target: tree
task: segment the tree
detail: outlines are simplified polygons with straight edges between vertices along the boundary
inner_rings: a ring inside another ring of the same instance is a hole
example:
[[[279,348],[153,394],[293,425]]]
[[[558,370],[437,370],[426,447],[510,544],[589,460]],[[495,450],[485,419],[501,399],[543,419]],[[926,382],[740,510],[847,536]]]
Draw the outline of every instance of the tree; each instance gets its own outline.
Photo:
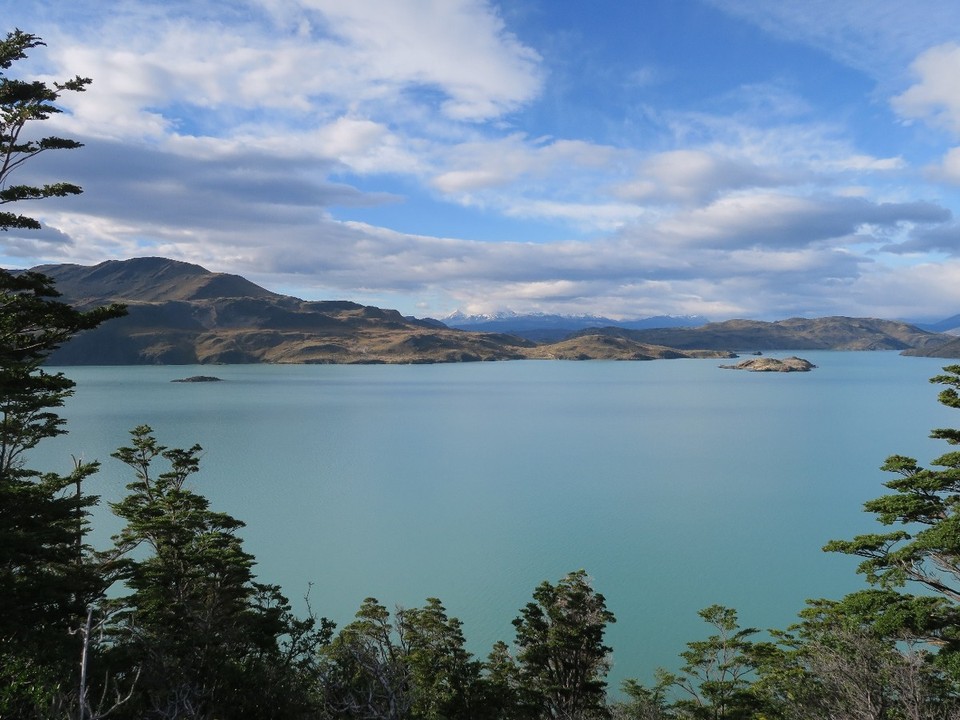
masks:
[[[584,570],[578,570],[567,575],[554,585],[544,580],[533,593],[534,601],[527,604],[513,622],[516,632],[517,657],[522,695],[539,716],[559,720],[582,720],[607,716],[605,705],[606,675],[609,669],[610,648],[602,643],[607,624],[615,622],[615,616],[607,609],[604,596],[594,591]]]
[[[28,468],[28,452],[43,440],[64,433],[63,421],[56,413],[75,385],[60,373],[46,373],[41,366],[53,350],[77,334],[124,312],[118,305],[82,313],[61,302],[51,280],[37,272],[13,273],[0,269],[0,588],[0,684],[6,688],[0,696],[0,715],[26,717],[42,705],[53,702],[66,666],[72,668],[79,641],[68,632],[82,624],[88,601],[98,593],[96,574],[88,563],[89,554],[83,542],[89,508],[96,500],[83,494],[82,481],[96,470],[96,464],[78,464],[67,477]],[[21,135],[30,122],[43,120],[60,110],[54,105],[61,92],[82,90],[89,81],[79,78],[52,86],[8,78],[4,71],[26,56],[26,51],[42,44],[37,37],[15,30],[0,42],[0,204],[80,193],[78,186],[58,183],[36,187],[9,184],[10,175],[32,156],[48,150],[80,147],[79,142],[53,137],[24,141]],[[37,220],[5,211],[0,213],[0,230],[38,228]]]
[[[941,621],[935,626],[928,624],[922,628],[905,627],[903,631],[922,632],[920,636],[942,646],[940,662],[959,663],[956,659],[960,645],[960,451],[951,451],[933,460],[930,468],[921,467],[914,458],[893,454],[881,468],[898,476],[885,484],[893,493],[868,501],[863,508],[874,515],[882,525],[900,527],[890,532],[864,534],[847,541],[835,540],[825,545],[825,550],[851,554],[864,558],[857,569],[870,583],[884,589],[899,589],[911,581],[944,600],[936,615]],[[944,367],[945,373],[932,378],[931,382],[948,385],[939,395],[939,401],[949,407],[960,408],[960,364]],[[949,445],[960,445],[960,429],[940,429],[932,430],[931,437],[946,440]]]
[[[63,92],[83,92],[92,81],[88,78],[77,77],[63,82],[54,82],[52,86],[40,81],[25,81],[9,78],[0,71],[0,205],[21,201],[80,194],[82,188],[71,183],[61,182],[40,186],[8,185],[8,176],[31,158],[47,150],[75,149],[83,146],[80,142],[55,136],[49,136],[38,139],[24,139],[23,131],[32,122],[45,120],[62,111],[56,104]],[[0,69],[9,70],[13,63],[26,58],[27,51],[45,44],[36,36],[16,30],[7,34],[6,39],[0,42]],[[17,229],[40,229],[40,223],[33,218],[0,210],[0,230]]]
[[[392,621],[388,610],[374,598],[366,598],[356,616],[356,620],[345,627],[325,651],[324,692],[328,712],[331,717],[344,718],[440,720],[502,718],[492,713],[485,684],[481,676],[481,664],[466,650],[461,621],[449,616],[438,598],[428,598],[425,607],[397,610]]]
[[[354,621],[344,627],[324,651],[322,694],[328,717],[362,720],[405,720],[410,717],[413,700],[411,670],[405,658],[406,651],[402,638],[397,637],[388,609],[374,598],[365,598]]]
[[[486,699],[485,706],[492,720],[523,720],[530,717],[530,708],[524,706],[521,700],[521,682],[520,671],[515,660],[511,655],[509,646],[504,641],[497,641],[493,646],[484,665],[484,677],[483,682]]]
[[[407,657],[413,690],[413,712],[415,717],[425,720],[441,720],[468,717],[481,720],[486,693],[482,692],[480,676],[481,664],[466,650],[461,620],[449,617],[438,598],[428,598],[425,607],[397,611],[397,625],[407,650]]]
[[[613,720],[667,720],[673,717],[672,711],[668,706],[666,695],[666,688],[662,685],[657,685],[649,689],[633,679],[628,679],[622,683],[621,689],[627,699],[615,701],[611,706]]]
[[[808,607],[800,613],[802,621],[785,632],[775,631],[778,648],[767,655],[759,670],[761,678],[755,687],[786,720],[825,717],[927,720],[957,719],[960,707],[947,675],[929,661],[934,647],[910,638],[924,632],[922,628],[936,623],[943,600],[930,596],[912,597],[889,590],[870,589],[850,594],[839,601],[827,600],[808,601]]]
[[[769,644],[756,642],[749,639],[759,631],[753,628],[740,628],[736,610],[719,605],[713,605],[697,613],[718,631],[704,640],[690,642],[680,656],[686,662],[677,674],[660,669],[657,674],[657,684],[651,691],[636,683],[625,688],[648,717],[656,717],[667,709],[666,692],[671,688],[679,689],[683,695],[669,704],[670,712],[675,717],[714,720],[755,717],[765,704],[753,688],[757,669],[763,658],[772,649]]]
[[[276,587],[257,583],[251,570],[255,562],[236,533],[244,524],[226,513],[212,511],[206,498],[188,489],[187,481],[199,468],[199,445],[188,449],[168,448],[157,442],[147,425],[132,430],[132,445],[121,448],[113,455],[134,470],[135,478],[127,487],[130,494],[110,507],[127,523],[116,537],[111,579],[122,582],[131,593],[112,602],[116,615],[106,664],[116,673],[140,666],[140,678],[135,698],[130,707],[134,717],[150,713],[160,717],[293,718],[310,710],[312,659],[330,635],[327,622],[299,621],[291,615],[289,604]],[[169,469],[158,473],[153,464],[159,459],[167,462]]]

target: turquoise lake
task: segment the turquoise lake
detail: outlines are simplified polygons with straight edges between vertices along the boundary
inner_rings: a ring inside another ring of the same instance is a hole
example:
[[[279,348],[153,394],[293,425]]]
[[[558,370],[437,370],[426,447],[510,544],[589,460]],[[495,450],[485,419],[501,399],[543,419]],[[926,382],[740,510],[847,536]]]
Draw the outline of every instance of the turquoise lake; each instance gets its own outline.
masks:
[[[862,586],[853,558],[820,552],[824,542],[877,528],[861,503],[883,493],[881,464],[890,453],[912,455],[924,465],[949,447],[927,437],[931,428],[960,425],[960,415],[936,403],[939,387],[928,382],[948,361],[878,353],[803,352],[818,368],[810,373],[762,374],[719,369],[720,361],[589,362],[527,361],[475,364],[380,366],[61,367],[78,385],[63,412],[70,434],[37,447],[29,462],[40,469],[67,471],[73,456],[104,463],[88,490],[117,501],[132,477],[111,455],[137,424],[149,424],[165,446],[203,445],[202,469],[191,485],[220,509],[248,523],[242,534],[263,582],[279,583],[299,608],[308,590],[313,610],[343,625],[369,595],[390,607],[418,605],[435,596],[462,622],[471,650],[484,657],[495,639],[512,640],[512,622],[538,583],[583,567],[618,619],[606,636],[614,651],[611,688],[628,676],[650,683],[656,666],[675,668],[684,643],[707,635],[696,611],[715,602],[738,608],[743,626],[786,627],[811,597],[836,597]],[[119,527],[106,508],[98,512],[93,542],[102,547]],[[180,384],[170,380],[211,373],[223,383]]]

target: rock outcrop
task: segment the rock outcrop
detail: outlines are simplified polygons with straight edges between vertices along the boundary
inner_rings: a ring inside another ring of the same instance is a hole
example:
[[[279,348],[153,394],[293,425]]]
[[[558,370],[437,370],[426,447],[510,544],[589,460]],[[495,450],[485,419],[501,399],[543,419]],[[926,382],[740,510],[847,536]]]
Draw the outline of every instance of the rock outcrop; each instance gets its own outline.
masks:
[[[760,357],[744,360],[734,365],[721,365],[720,368],[743,370],[754,372],[808,372],[817,366],[804,359],[792,356],[782,359]]]

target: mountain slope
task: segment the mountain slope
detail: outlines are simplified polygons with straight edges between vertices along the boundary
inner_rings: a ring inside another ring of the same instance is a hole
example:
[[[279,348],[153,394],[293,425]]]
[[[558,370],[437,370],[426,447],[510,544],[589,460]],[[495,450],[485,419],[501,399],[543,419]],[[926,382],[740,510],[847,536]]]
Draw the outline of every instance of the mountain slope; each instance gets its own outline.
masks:
[[[393,363],[520,359],[533,343],[511,336],[486,333],[466,333],[401,316],[397,311],[365,306],[346,301],[309,302],[271,292],[238,276],[210,272],[199,266],[160,258],[141,258],[124,261],[110,261],[91,267],[75,265],[41,266],[33,269],[53,277],[65,301],[83,307],[120,301],[128,304],[128,316],[108,323],[71,341],[50,357],[53,364],[322,363]]]
[[[461,313],[456,313],[441,319],[445,324],[454,328],[473,331],[508,333],[539,342],[555,342],[591,328],[616,327],[631,329],[639,329],[673,327],[695,327],[706,323],[705,318],[694,316],[659,316],[627,321],[617,321],[606,317],[585,315],[575,316],[539,313],[529,314],[504,313],[493,316],[468,316]]]
[[[951,339],[944,344],[934,346],[908,349],[903,352],[904,355],[919,357],[930,357],[950,359],[960,359],[960,338],[950,334]]]
[[[64,300],[81,308],[121,301],[128,305],[129,314],[73,339],[50,358],[52,364],[338,363],[417,363],[540,358],[631,360],[688,357],[730,357],[732,352],[783,349],[901,350],[913,347],[917,353],[944,347],[952,338],[893,321],[837,317],[811,320],[797,318],[775,322],[736,320],[690,328],[675,327],[638,330],[619,328],[589,329],[561,342],[539,344],[512,334],[455,330],[435,321],[403,317],[399,312],[345,301],[306,301],[272,292],[236,275],[213,273],[197,265],[159,258],[141,258],[124,261],[108,261],[94,266],[52,265],[33,268],[54,278]]]
[[[941,334],[928,332],[905,323],[869,318],[829,317],[815,319],[795,318],[772,322],[745,320],[733,320],[709,324],[694,328],[667,328],[644,330],[626,330],[615,328],[603,328],[600,333],[629,338],[636,341],[683,349],[709,349],[737,351],[813,349],[834,350],[904,350],[910,348],[930,348],[940,346],[952,338]]]
[[[39,266],[33,269],[54,278],[58,291],[72,304],[99,304],[116,301],[131,302],[189,301],[221,297],[244,297],[277,298],[281,297],[239,276],[220,273],[212,273],[197,265],[156,257],[146,257],[122,261],[107,261],[94,266],[84,266],[69,264]]]

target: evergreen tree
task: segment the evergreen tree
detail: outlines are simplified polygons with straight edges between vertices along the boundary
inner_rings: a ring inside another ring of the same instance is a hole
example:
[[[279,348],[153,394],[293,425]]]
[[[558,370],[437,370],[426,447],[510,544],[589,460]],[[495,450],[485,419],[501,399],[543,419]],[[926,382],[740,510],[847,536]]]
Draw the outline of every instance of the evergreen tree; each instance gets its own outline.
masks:
[[[931,596],[912,597],[889,590],[871,589],[850,594],[839,601],[813,600],[801,614],[801,621],[787,632],[773,631],[778,643],[776,650],[766,655],[759,667],[760,679],[753,689],[787,720],[823,717],[911,718],[915,720],[955,720],[960,714],[960,707],[948,676],[930,661],[934,646],[910,639],[941,623],[942,600]]]
[[[96,464],[78,464],[66,477],[29,468],[29,451],[43,440],[64,433],[63,422],[56,411],[71,393],[74,383],[60,373],[48,373],[41,367],[52,351],[73,336],[123,312],[118,305],[82,313],[61,302],[51,280],[35,272],[13,273],[0,269],[0,588],[0,716],[29,717],[67,693],[79,653],[78,636],[70,634],[82,624],[88,602],[99,593],[99,582],[83,542],[89,507],[96,499],[83,494],[82,481],[96,470]],[[58,137],[22,140],[22,132],[32,121],[42,121],[60,110],[54,104],[64,91],[81,91],[90,80],[79,78],[62,83],[25,82],[7,77],[6,71],[42,42],[34,36],[15,30],[0,42],[0,206],[20,201],[80,193],[80,188],[65,182],[39,187],[11,184],[10,175],[32,156],[48,150],[77,148],[81,144]],[[0,230],[39,228],[35,219],[5,211],[0,212]]]
[[[568,574],[555,585],[545,581],[533,592],[534,602],[528,603],[513,622],[515,628],[521,694],[536,716],[558,720],[583,720],[608,716],[605,705],[606,675],[609,669],[609,648],[602,643],[606,625],[615,621],[615,616],[606,608],[605,597],[593,590],[585,571],[579,570]]]
[[[62,110],[55,104],[64,92],[82,92],[92,81],[88,78],[77,77],[63,82],[55,82],[51,85],[40,81],[24,81],[7,77],[6,73],[0,72],[0,205],[21,201],[75,195],[82,192],[81,188],[71,183],[61,182],[37,186],[8,184],[10,174],[31,158],[44,151],[80,148],[83,144],[74,140],[51,136],[34,139],[24,139],[23,131],[33,122],[45,120]],[[9,70],[13,63],[26,58],[27,51],[45,44],[36,36],[16,29],[0,42],[0,70]],[[40,224],[36,219],[6,211],[0,211],[0,230],[17,229],[40,229]]]
[[[126,498],[110,506],[127,524],[115,538],[117,557],[112,576],[132,592],[113,602],[116,612],[107,664],[115,673],[140,668],[135,700],[126,711],[132,716],[244,718],[295,718],[309,713],[314,701],[312,691],[313,659],[331,632],[326,621],[296,620],[278,588],[255,582],[253,556],[245,551],[236,533],[244,524],[227,514],[211,510],[207,499],[186,487],[187,480],[199,469],[200,446],[173,450],[158,443],[147,425],[132,430],[132,443],[113,454],[136,473]],[[158,458],[170,467],[158,473],[153,465]]]
[[[903,633],[934,642],[941,647],[938,662],[951,666],[956,677],[960,680],[960,538],[960,451],[951,451],[933,460],[930,468],[921,467],[914,458],[893,454],[881,468],[898,476],[884,484],[894,492],[866,502],[864,509],[874,514],[881,524],[898,528],[888,532],[863,534],[847,541],[835,540],[825,546],[825,550],[857,555],[863,559],[858,568],[871,584],[887,590],[899,590],[910,581],[942,600],[935,615],[929,617],[939,620],[936,626],[927,621],[922,627],[905,625],[900,629]],[[944,367],[945,373],[932,378],[931,382],[948,385],[939,395],[939,401],[949,407],[960,408],[960,364]],[[960,445],[960,430],[940,428],[932,431],[931,437],[944,440],[951,445]],[[929,602],[906,595],[912,604]]]
[[[727,720],[752,718],[758,716],[764,705],[762,697],[754,691],[753,685],[760,662],[773,648],[767,643],[757,643],[750,639],[759,630],[739,627],[736,610],[719,605],[713,605],[697,613],[718,631],[704,640],[688,642],[687,649],[679,655],[686,662],[678,673],[658,671],[658,685],[649,698],[660,696],[666,688],[677,688],[683,694],[670,706],[677,717],[707,720]]]
[[[456,720],[460,718],[503,720],[506,716],[493,714],[487,687],[481,675],[482,666],[466,649],[460,620],[448,616],[442,603],[437,598],[429,598],[424,608],[398,609],[392,621],[388,610],[374,598],[366,598],[354,621],[345,627],[325,651],[324,690],[328,715],[335,718],[375,718],[385,720]]]

